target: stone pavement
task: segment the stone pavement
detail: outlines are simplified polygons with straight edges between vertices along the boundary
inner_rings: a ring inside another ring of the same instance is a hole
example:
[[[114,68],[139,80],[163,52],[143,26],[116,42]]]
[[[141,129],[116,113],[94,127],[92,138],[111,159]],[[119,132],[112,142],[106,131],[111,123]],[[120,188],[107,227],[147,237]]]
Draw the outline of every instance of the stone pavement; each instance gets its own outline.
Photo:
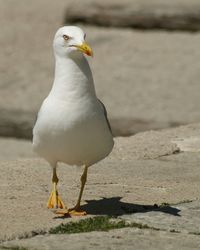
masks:
[[[199,185],[200,181],[200,170],[199,166],[200,158],[199,150],[200,134],[200,124],[191,124],[191,125],[159,131],[151,131],[124,138],[120,137],[115,139],[115,148],[109,157],[97,164],[91,167],[83,199],[83,207],[88,212],[88,216],[101,215],[112,215],[124,219],[128,222],[137,222],[150,227],[145,229],[129,228],[113,230],[108,233],[101,232],[67,235],[45,235],[22,240],[5,242],[5,240],[19,238],[30,237],[36,234],[47,232],[50,228],[60,224],[79,220],[79,218],[67,218],[59,219],[44,207],[51,188],[51,172],[47,163],[37,158],[23,159],[5,162],[0,164],[1,178],[0,191],[3,202],[0,207],[0,240],[7,246],[22,246],[31,249],[66,249],[67,245],[71,249],[93,249],[95,244],[96,249],[119,249],[123,245],[125,249],[131,249],[131,245],[138,249],[159,249],[163,245],[163,249],[198,249],[200,245],[199,211],[200,203]],[[64,200],[70,207],[75,203],[78,192],[81,169],[60,164],[59,173],[59,190]],[[24,157],[33,157],[29,151],[30,143],[22,141],[17,144],[20,149],[20,143],[24,148]],[[9,145],[4,142],[5,148],[12,155]],[[18,152],[13,152],[15,158]]]
[[[175,30],[198,31],[200,30],[200,4],[198,0],[177,0],[173,1],[153,0],[148,1],[144,0],[126,0],[122,1],[118,0],[113,1],[101,0],[103,1],[93,0],[85,0],[84,2],[80,2],[78,5],[70,4],[66,11],[65,20],[66,23],[82,23],[100,26],[121,27],[140,29],[156,29]]]
[[[179,249],[184,250],[190,250],[199,249],[200,245],[200,240],[199,236],[188,234],[173,233],[162,231],[144,230],[132,228],[113,230],[109,232],[94,232],[78,234],[66,235],[59,235],[37,236],[33,238],[13,242],[5,245],[10,250],[15,249],[10,247],[19,246],[28,247],[24,249],[33,250],[67,250],[65,249],[73,250],[96,249],[101,250],[119,250],[123,249],[128,250],[161,250],[159,249],[166,250],[172,249],[173,250]]]
[[[30,141],[25,140],[21,139],[7,138],[0,138],[0,162],[7,162],[12,160],[16,160],[26,158],[31,158],[36,156],[33,151],[32,148]]]
[[[200,89],[199,80],[200,54],[199,49],[200,37],[199,33],[190,33],[158,31],[147,32],[121,28],[95,27],[81,25],[87,33],[87,40],[94,49],[94,58],[89,60],[94,76],[98,96],[106,105],[113,129],[115,135],[130,135],[140,131],[168,127],[200,121],[199,104],[199,95]],[[42,101],[48,93],[53,82],[54,62],[52,47],[52,39],[57,28],[63,25],[65,13],[72,2],[76,6],[75,2],[70,0],[60,0],[58,5],[56,1],[42,0],[37,0],[27,4],[26,0],[15,1],[11,0],[0,0],[0,19],[2,27],[0,35],[0,80],[0,135],[24,138],[31,138],[31,132],[37,113]],[[183,1],[189,9],[197,10],[195,1]],[[172,5],[179,6],[181,1],[175,0]]]
[[[200,85],[199,80],[200,54],[199,50],[200,34],[188,32],[168,32],[172,30],[198,31],[200,26],[200,4],[198,0],[176,0],[172,1],[154,0],[101,0],[84,0],[84,7],[82,1],[62,0],[58,2],[51,0],[20,1],[8,0],[0,0],[0,20],[1,24],[0,43],[0,136],[31,138],[33,124],[42,101],[48,93],[53,82],[54,64],[52,41],[56,29],[65,23],[83,21],[80,25],[87,33],[87,40],[94,50],[94,59],[88,58],[93,72],[98,96],[106,105],[113,130],[115,135],[126,135],[130,137],[115,137],[115,148],[109,157],[90,168],[82,203],[88,213],[86,217],[102,215],[110,215],[130,223],[134,222],[146,226],[112,230],[108,232],[96,232],[66,235],[49,235],[49,229],[61,223],[78,222],[80,218],[58,218],[45,207],[51,188],[51,170],[47,163],[33,153],[30,141],[0,137],[0,170],[1,174],[0,191],[1,202],[0,209],[0,249],[57,250],[68,249],[170,249],[200,249],[200,222],[199,218],[200,208],[200,153],[200,123],[158,131],[149,131],[130,136],[140,131],[171,127],[200,121],[199,102]],[[65,203],[70,207],[75,204],[80,185],[79,179],[83,169],[60,164],[58,171],[60,180],[58,188]],[[133,28],[151,29],[148,31],[131,29]]]

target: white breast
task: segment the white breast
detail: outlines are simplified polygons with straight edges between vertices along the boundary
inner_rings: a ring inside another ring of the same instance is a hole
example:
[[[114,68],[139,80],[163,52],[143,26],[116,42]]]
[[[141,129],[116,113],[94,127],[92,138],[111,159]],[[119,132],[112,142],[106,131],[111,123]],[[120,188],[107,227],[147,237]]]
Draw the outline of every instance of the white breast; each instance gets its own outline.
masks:
[[[76,105],[72,107],[67,107],[67,103],[56,100],[46,99],[42,107],[36,124],[33,132],[34,136],[33,143],[35,151],[51,163],[59,161],[72,165],[85,165],[83,164],[91,165],[106,157],[112,149],[113,145],[113,140],[110,132],[100,103],[92,104],[93,105],[85,104],[84,107],[87,108],[83,113],[82,106]]]
[[[113,145],[113,139],[107,123],[102,105],[97,98],[95,92],[92,75],[88,64],[85,58],[81,54],[81,57],[76,59],[64,58],[57,58],[56,65],[56,71],[54,84],[50,93],[43,103],[39,113],[38,118],[33,131],[33,146],[36,152],[52,164],[54,164],[59,161],[72,165],[91,165],[106,157],[112,149]]]

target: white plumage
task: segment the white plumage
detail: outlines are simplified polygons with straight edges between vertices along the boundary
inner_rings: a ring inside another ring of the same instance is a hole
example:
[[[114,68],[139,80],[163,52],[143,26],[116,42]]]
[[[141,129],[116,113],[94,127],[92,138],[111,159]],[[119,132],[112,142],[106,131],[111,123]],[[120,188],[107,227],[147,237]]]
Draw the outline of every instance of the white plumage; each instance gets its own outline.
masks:
[[[33,145],[34,149],[39,155],[47,160],[55,170],[57,162],[63,162],[67,164],[80,166],[84,165],[88,167],[106,157],[111,151],[114,145],[112,134],[110,130],[104,106],[98,99],[95,92],[92,74],[88,63],[83,53],[90,55],[93,53],[90,48],[85,42],[85,34],[80,28],[73,26],[66,26],[59,29],[56,34],[53,42],[56,62],[55,69],[55,77],[52,89],[47,97],[44,101],[38,114],[37,120],[33,130]]]

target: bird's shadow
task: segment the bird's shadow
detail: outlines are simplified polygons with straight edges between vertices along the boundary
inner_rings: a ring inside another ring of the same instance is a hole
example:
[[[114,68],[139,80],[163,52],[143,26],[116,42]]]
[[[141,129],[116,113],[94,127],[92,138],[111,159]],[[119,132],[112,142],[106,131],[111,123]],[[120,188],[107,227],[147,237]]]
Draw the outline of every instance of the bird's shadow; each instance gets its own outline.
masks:
[[[81,208],[86,211],[87,211],[88,214],[95,215],[103,215],[118,216],[126,214],[139,213],[144,213],[148,212],[153,211],[161,212],[176,216],[180,216],[179,214],[180,210],[167,204],[160,205],[160,206],[156,204],[152,205],[145,205],[135,204],[123,202],[121,201],[122,197],[117,197],[105,198],[103,197],[102,199],[98,200],[86,200],[87,204],[83,205]]]
[[[152,205],[145,205],[135,204],[123,202],[121,201],[122,197],[118,197],[104,198],[104,197],[99,200],[86,200],[87,204],[81,206],[81,209],[87,212],[88,215],[104,215],[115,216],[119,216],[127,214],[142,213],[150,212],[153,211],[166,213],[175,216],[180,216],[179,214],[180,210],[167,204],[160,205],[160,206],[156,204]],[[56,217],[59,218],[64,218],[64,216],[62,217]]]

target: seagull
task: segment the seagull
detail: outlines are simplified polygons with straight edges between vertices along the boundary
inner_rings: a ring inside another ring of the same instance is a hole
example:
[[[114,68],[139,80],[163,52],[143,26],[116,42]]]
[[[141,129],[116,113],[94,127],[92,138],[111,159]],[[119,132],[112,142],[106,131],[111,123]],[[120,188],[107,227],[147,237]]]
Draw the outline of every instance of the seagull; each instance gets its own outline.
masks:
[[[92,165],[107,157],[112,150],[114,143],[111,129],[104,104],[97,98],[94,85],[92,73],[88,62],[85,56],[93,56],[93,52],[91,48],[85,41],[86,35],[82,29],[76,26],[65,26],[58,29],[54,38],[53,44],[55,59],[55,76],[53,85],[48,95],[41,105],[33,131],[33,149],[50,164],[52,168],[53,178],[52,176],[53,188],[48,201],[47,208],[55,210],[59,214],[66,214],[78,216],[86,215],[86,211],[81,210],[80,204],[87,177],[88,168]],[[59,180],[56,172],[59,161],[68,165],[79,166],[83,166],[83,173],[81,177],[81,186],[80,191],[76,205],[70,209],[65,205],[58,193],[57,186]]]

